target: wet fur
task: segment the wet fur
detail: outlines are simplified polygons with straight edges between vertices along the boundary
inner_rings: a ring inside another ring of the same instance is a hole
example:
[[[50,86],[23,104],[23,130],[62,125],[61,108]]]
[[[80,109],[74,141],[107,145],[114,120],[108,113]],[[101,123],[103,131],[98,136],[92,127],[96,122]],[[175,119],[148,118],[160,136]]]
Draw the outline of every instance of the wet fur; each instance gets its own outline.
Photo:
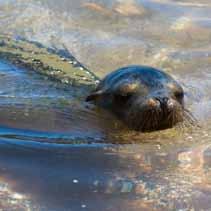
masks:
[[[131,66],[119,69],[107,75],[100,83],[96,89],[87,97],[87,101],[92,101],[97,105],[109,110],[115,114],[127,124],[132,129],[142,131],[150,131],[164,129],[172,127],[177,124],[185,121],[188,124],[193,124],[194,119],[190,112],[184,108],[184,92],[180,84],[169,75],[161,71],[154,68],[142,66]]]

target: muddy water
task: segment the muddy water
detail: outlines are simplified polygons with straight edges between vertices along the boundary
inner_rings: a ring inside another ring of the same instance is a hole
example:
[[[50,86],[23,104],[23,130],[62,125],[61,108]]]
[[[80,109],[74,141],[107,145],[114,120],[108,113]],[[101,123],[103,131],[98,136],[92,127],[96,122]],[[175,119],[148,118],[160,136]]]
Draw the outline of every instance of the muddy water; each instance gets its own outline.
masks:
[[[8,33],[15,36],[23,36],[29,40],[36,40],[47,46],[61,48],[64,44],[73,55],[95,72],[98,76],[102,76],[113,69],[130,64],[143,64],[161,68],[179,80],[186,92],[186,106],[198,118],[201,128],[194,129],[188,128],[182,130],[178,128],[152,133],[140,134],[128,130],[112,116],[83,101],[87,93],[78,88],[66,87],[47,80],[43,77],[27,70],[19,69],[2,61],[0,65],[0,209],[5,210],[67,211],[72,210],[110,210],[114,211],[121,210],[128,211],[147,210],[164,211],[209,211],[211,207],[211,183],[210,179],[211,155],[211,70],[210,66],[211,58],[211,48],[210,44],[211,34],[210,22],[211,16],[211,3],[207,0],[197,1],[193,0],[185,1],[164,0],[92,1],[50,1],[46,0],[34,1],[9,0],[0,2],[0,33]]]

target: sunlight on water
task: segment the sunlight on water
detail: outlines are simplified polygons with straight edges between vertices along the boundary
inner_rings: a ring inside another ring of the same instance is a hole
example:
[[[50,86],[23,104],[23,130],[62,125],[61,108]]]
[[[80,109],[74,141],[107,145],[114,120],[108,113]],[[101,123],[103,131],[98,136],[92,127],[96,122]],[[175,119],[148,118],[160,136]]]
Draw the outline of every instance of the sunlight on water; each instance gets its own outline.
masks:
[[[24,195],[14,192],[9,188],[7,184],[3,183],[0,183],[0,204],[1,210],[6,210],[17,211],[21,210],[25,211],[29,211],[31,210],[30,205],[30,203]]]
[[[183,30],[188,27],[189,24],[191,20],[190,19],[186,17],[183,17],[179,19],[171,26],[171,29],[176,30],[176,31]]]

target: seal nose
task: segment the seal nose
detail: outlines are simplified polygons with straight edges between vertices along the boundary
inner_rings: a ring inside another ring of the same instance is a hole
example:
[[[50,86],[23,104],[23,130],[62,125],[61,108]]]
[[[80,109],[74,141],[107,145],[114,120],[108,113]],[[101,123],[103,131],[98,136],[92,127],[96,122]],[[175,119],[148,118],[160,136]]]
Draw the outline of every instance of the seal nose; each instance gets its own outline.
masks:
[[[165,112],[167,109],[169,111],[173,109],[174,105],[174,104],[173,100],[168,98],[169,97],[165,97],[161,98],[156,98],[156,100],[158,100],[160,102],[161,106]]]
[[[162,97],[161,103],[165,109],[167,109],[169,111],[173,109],[174,105],[174,104],[173,100],[168,98],[169,97],[164,97],[163,99]]]

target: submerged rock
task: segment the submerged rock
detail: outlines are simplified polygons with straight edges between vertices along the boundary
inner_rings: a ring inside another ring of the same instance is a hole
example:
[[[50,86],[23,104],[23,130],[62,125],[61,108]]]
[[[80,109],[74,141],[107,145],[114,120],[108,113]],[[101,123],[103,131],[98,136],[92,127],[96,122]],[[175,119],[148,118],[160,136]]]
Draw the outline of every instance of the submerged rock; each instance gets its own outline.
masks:
[[[49,55],[49,48],[45,48],[37,43],[32,42],[24,39],[18,39],[18,41],[9,36],[0,35],[0,59],[8,61],[14,64],[37,72],[48,76],[48,78],[59,81],[59,82],[73,86],[94,86],[95,84],[96,76],[79,63],[76,59],[69,59],[59,55],[56,50],[52,50]]]

